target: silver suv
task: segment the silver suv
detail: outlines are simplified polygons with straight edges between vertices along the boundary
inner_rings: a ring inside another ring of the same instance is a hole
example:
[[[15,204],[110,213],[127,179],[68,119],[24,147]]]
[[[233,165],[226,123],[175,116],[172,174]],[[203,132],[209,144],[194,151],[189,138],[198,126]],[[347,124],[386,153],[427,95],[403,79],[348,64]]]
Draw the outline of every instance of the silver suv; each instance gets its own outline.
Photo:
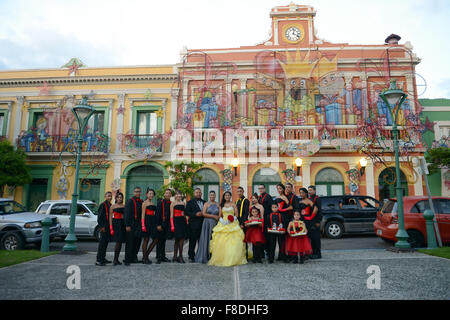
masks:
[[[20,250],[24,248],[25,244],[30,243],[35,243],[39,244],[41,242],[43,229],[40,221],[49,216],[32,212],[29,212],[20,204],[13,200],[9,199],[0,198],[0,245],[2,249],[9,250]],[[50,241],[60,233],[60,224],[56,216],[50,216],[52,220],[52,224],[50,228]]]
[[[99,227],[97,221],[97,208],[98,206],[95,202],[87,200],[78,200],[75,221],[75,235],[78,237],[93,237],[97,240],[99,240]],[[45,214],[55,216],[57,217],[61,225],[60,236],[63,237],[69,233],[70,226],[71,200],[48,200],[41,203],[36,210],[37,213]]]

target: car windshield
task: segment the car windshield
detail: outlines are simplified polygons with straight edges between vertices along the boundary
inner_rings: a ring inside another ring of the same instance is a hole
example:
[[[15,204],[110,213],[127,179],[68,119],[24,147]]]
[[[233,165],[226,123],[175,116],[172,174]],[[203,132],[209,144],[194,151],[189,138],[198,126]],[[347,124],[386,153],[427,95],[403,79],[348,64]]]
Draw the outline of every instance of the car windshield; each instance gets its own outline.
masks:
[[[97,214],[97,204],[95,203],[89,203],[85,204],[93,214]]]
[[[6,214],[10,214],[21,213],[26,212],[26,211],[25,207],[14,201],[1,201],[0,204],[0,215]]]

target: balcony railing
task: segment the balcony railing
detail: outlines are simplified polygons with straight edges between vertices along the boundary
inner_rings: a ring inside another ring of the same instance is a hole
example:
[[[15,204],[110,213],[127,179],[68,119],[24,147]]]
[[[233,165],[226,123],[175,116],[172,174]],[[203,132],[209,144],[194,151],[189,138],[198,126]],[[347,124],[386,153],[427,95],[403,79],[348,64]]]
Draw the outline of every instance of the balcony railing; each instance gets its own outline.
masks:
[[[356,125],[340,125],[321,130],[318,126],[286,126],[279,131],[280,138],[281,140],[290,141],[298,143],[304,143],[320,137],[318,135],[324,135],[326,130],[327,131],[326,135],[331,139],[350,139],[358,137],[358,130]],[[193,150],[195,142],[201,142],[202,146],[210,145],[211,143],[216,142],[216,146],[222,146],[226,144],[226,130],[218,134],[218,129],[194,129],[191,138]],[[257,139],[260,144],[262,139],[267,141],[267,146],[270,146],[271,134],[270,129],[262,126],[249,126],[243,128],[245,136],[234,135],[235,143],[241,138],[250,141],[253,139]],[[379,133],[388,140],[392,140],[393,136],[392,127],[384,127],[386,128]],[[406,139],[408,134],[404,128],[399,128],[400,139]]]
[[[77,147],[76,136],[75,134],[71,135],[56,135],[36,134],[36,132],[31,131],[25,132],[20,135],[17,140],[17,147],[27,152],[75,152]],[[109,153],[109,137],[103,134],[98,133],[94,134],[88,133],[83,137],[82,152],[92,152]]]
[[[162,152],[164,141],[164,137],[159,134],[131,134],[127,135],[123,138],[122,145],[122,151],[129,153],[135,153],[141,151],[145,153],[152,152]]]

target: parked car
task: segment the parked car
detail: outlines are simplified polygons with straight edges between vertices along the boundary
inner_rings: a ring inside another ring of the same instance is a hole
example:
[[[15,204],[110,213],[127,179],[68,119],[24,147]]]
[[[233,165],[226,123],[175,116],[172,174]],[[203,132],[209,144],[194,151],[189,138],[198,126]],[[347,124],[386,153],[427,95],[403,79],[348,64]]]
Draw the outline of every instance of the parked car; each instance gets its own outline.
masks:
[[[360,195],[344,195],[342,196],[324,196],[320,197],[321,211],[322,215],[321,228],[322,233],[328,237],[333,239],[340,238],[347,233],[374,233],[373,224],[380,206],[380,202],[372,197]]]
[[[43,231],[41,221],[48,216],[32,212],[28,212],[25,207],[13,200],[9,199],[0,198],[0,244],[2,249],[9,250],[22,250],[27,243],[34,243],[39,244],[42,239],[42,233]],[[60,225],[56,216],[49,216],[52,220],[52,224],[50,228],[50,241],[60,233]]]
[[[427,237],[425,220],[423,216],[424,211],[430,208],[428,197],[422,196],[403,196],[405,230],[407,231],[409,237],[408,241],[412,247],[424,247],[427,243]],[[398,230],[398,207],[397,200],[394,198],[388,200],[377,214],[377,218],[373,225],[377,236],[389,242],[397,242],[396,234]],[[443,243],[450,243],[450,198],[446,197],[432,197],[432,201],[436,212],[435,216]]]
[[[77,204],[77,210],[75,222],[75,235],[78,237],[92,237],[99,241],[99,227],[97,223],[97,205],[95,202],[86,200],[79,200]],[[41,203],[36,210],[36,212],[44,214],[56,216],[60,222],[61,226],[60,236],[63,237],[69,233],[70,226],[71,200],[48,200]]]

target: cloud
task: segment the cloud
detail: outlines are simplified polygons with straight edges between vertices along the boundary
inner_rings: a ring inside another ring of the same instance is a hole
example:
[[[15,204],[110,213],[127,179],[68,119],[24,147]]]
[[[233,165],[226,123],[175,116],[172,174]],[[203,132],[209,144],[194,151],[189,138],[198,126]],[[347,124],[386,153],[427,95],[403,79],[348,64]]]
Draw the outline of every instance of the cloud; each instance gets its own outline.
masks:
[[[90,67],[136,65],[174,64],[179,62],[179,53],[183,46],[193,49],[226,48],[253,45],[267,39],[267,32],[270,27],[269,10],[275,6],[289,4],[290,0],[235,0],[221,1],[199,0],[183,1],[179,0],[165,1],[117,0],[113,1],[97,0],[58,1],[53,0],[0,0],[0,69],[45,68],[58,68],[73,57],[78,57]],[[450,63],[447,56],[450,49],[447,32],[450,28],[450,2],[446,0],[400,0],[394,1],[307,0],[295,2],[314,6],[317,11],[315,22],[319,37],[335,43],[364,44],[383,44],[386,36],[393,32],[402,36],[401,42],[411,41],[417,54],[423,60],[416,69],[429,83],[425,97],[444,94],[450,97],[447,89],[441,88],[450,73]]]

